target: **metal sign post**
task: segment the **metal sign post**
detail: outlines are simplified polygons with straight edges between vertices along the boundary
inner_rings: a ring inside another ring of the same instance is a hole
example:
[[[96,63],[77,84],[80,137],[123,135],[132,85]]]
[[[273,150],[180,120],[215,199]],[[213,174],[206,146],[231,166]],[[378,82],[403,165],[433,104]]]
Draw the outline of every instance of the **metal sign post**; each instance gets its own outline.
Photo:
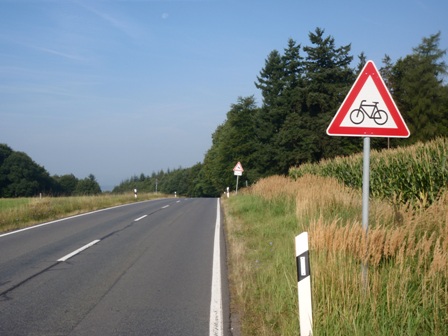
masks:
[[[362,227],[364,234],[364,238],[367,239],[368,228],[369,216],[369,203],[370,181],[370,138],[366,136],[363,140],[363,173],[362,196]],[[362,283],[365,290],[367,289],[368,281],[368,266],[367,261],[363,261],[362,266]]]
[[[236,183],[236,195],[238,192],[238,187],[239,175],[235,175],[237,176]]]

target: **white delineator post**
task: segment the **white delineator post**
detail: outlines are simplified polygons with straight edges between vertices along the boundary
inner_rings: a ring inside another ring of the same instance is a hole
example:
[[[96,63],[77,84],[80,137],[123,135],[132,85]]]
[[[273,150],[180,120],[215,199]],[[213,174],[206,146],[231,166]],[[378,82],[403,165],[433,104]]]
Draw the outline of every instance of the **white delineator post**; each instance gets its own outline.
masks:
[[[300,331],[301,336],[312,336],[312,311],[311,288],[310,264],[309,259],[308,236],[308,232],[303,232],[303,233],[295,237],[296,262],[297,264],[298,288],[298,303],[299,309]]]

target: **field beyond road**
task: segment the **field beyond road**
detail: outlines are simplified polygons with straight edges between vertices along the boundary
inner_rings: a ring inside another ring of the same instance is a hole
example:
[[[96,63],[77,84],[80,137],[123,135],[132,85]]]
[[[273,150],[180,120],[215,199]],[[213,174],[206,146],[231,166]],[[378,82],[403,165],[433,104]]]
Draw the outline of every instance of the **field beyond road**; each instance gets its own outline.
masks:
[[[296,179],[276,176],[261,180],[253,186],[222,202],[225,209],[232,305],[242,321],[242,335],[299,335],[296,265],[294,247],[294,237],[304,231],[309,231],[314,335],[448,335],[448,194],[445,190],[433,203],[393,203],[385,200],[371,199],[370,205],[369,233],[366,241],[361,226],[362,203],[360,191],[346,187],[334,178],[305,175]],[[368,285],[364,288],[361,278],[361,265],[368,261]]]
[[[69,216],[123,204],[139,201],[167,197],[167,195],[150,193],[143,193],[139,194],[137,200],[132,192],[125,194],[104,194],[92,196],[49,197],[21,198],[0,198],[0,232],[6,232],[22,228],[47,221],[54,220]]]

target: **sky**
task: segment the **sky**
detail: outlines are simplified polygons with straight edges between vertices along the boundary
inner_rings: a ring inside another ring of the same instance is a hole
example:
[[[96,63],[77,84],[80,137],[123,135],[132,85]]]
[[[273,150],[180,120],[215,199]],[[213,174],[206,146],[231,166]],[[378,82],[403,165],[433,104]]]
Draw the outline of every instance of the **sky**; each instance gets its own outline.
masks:
[[[374,1],[288,0],[230,0],[101,0],[0,0],[0,142],[27,154],[52,175],[72,174],[81,179],[93,174],[103,190],[109,190],[133,176],[182,167],[187,168],[203,160],[212,143],[212,133],[225,121],[227,113],[240,97],[254,96],[261,106],[261,95],[254,85],[269,53],[276,49],[282,54],[290,37],[303,46],[310,45],[308,34],[318,27],[334,38],[336,46],[350,45],[357,66],[357,56],[362,52],[380,68],[385,54],[396,60],[412,53],[425,37],[441,32],[440,49],[448,49],[448,0],[378,0]]]

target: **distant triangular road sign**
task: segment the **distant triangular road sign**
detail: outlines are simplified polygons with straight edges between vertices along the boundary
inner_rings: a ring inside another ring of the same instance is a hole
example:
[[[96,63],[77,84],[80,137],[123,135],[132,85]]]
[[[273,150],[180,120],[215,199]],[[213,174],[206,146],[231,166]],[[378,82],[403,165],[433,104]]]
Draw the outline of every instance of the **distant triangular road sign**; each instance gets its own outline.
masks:
[[[241,176],[244,170],[240,162],[239,161],[233,169],[234,173],[234,175],[236,175]]]
[[[368,61],[361,72],[327,129],[327,134],[333,136],[386,137],[397,137],[404,138],[409,137],[410,133],[400,113],[376,67],[372,61]]]

